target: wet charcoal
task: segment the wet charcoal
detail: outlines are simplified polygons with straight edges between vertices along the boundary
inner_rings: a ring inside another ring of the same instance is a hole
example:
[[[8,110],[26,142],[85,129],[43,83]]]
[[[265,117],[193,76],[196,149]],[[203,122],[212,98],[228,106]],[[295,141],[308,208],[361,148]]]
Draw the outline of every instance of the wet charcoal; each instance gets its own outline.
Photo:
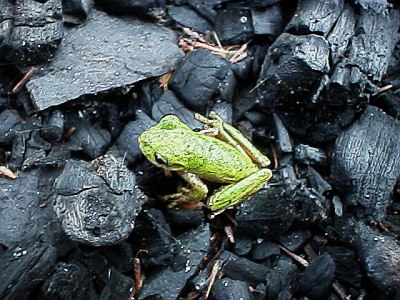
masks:
[[[252,300],[253,298],[251,294],[249,285],[245,282],[237,280],[233,280],[229,278],[224,278],[216,281],[213,287],[212,292],[215,298],[221,300],[232,300],[239,299],[248,300]]]
[[[58,110],[53,110],[49,115],[44,118],[43,127],[43,128],[40,133],[41,135],[46,141],[54,143],[60,140],[63,134],[64,130],[64,115],[62,111]]]
[[[300,0],[293,17],[286,27],[285,31],[295,34],[308,34],[312,33],[325,36],[328,34],[338,18],[343,8],[344,2],[343,0],[328,1],[308,0]]]
[[[13,63],[21,65],[28,65],[47,62],[52,59],[56,50],[57,50],[63,36],[62,13],[62,7],[61,0],[50,0],[45,2],[30,0],[31,1],[20,0],[16,0],[11,19],[9,19],[10,15],[10,8],[6,6],[4,20],[8,27],[8,32],[3,32],[3,38],[0,38],[0,52],[4,58]]]
[[[359,288],[361,285],[361,281],[363,276],[361,268],[355,253],[354,251],[345,247],[341,246],[332,246],[327,248],[327,251],[333,259],[335,263],[336,267],[335,277],[338,279],[351,285],[354,287]]]
[[[135,19],[123,19],[110,16],[102,12],[94,10],[92,14],[84,26],[71,28],[66,32],[62,47],[53,61],[39,72],[35,74],[26,86],[32,97],[33,104],[39,110],[58,105],[85,95],[94,94],[124,87],[149,77],[156,76],[166,73],[181,59],[182,55],[175,42],[175,36],[170,30],[148,23],[144,23]],[[97,70],[107,70],[107,72],[101,72]]]
[[[164,115],[173,114],[179,117],[179,119],[193,129],[197,128],[201,128],[204,126],[199,121],[195,120],[194,116],[194,112],[190,110],[183,106],[183,105],[172,91],[166,90],[161,96],[154,104],[152,108],[152,118],[158,122]]]
[[[383,110],[389,115],[393,117],[394,119],[398,120],[400,117],[400,97],[394,93],[390,91],[388,91],[384,93],[378,96],[378,97],[376,105]]]
[[[332,172],[331,176],[341,190],[346,192],[344,193],[346,205],[357,206],[357,210],[360,214],[364,213],[379,221],[383,220],[385,216],[385,210],[390,202],[390,195],[394,187],[399,175],[400,165],[400,143],[398,137],[398,133],[400,129],[399,124],[376,107],[368,106],[360,118],[337,139],[332,159]]]
[[[110,275],[109,275],[106,281],[106,284],[100,295],[100,299],[108,300],[121,299],[127,299],[131,295],[131,291],[134,287],[134,280],[129,276],[127,276],[118,271],[112,269],[108,271]]]
[[[254,35],[259,35],[278,36],[282,31],[284,27],[284,22],[281,7],[278,5],[271,5],[262,10],[256,9],[252,9],[252,19],[254,30]]]
[[[248,283],[253,286],[255,286],[260,283],[264,283],[268,268],[261,264],[256,263],[248,259],[241,257],[237,256],[229,251],[224,251],[217,257],[225,262],[222,269],[225,275],[233,280],[237,280],[244,281]]]
[[[327,154],[320,148],[312,147],[308,145],[302,144],[300,144],[295,147],[294,156],[295,160],[305,165],[320,166],[326,166],[328,161]]]
[[[62,173],[56,180],[55,184],[54,209],[61,223],[66,234],[72,239],[95,246],[108,245],[118,243],[127,237],[133,229],[134,223],[143,201],[143,194],[135,185],[135,175],[127,169],[120,159],[110,155],[105,155],[95,160],[91,163],[73,160],[68,161]]]
[[[254,34],[254,30],[253,26],[252,17],[250,10],[243,7],[229,7],[226,9],[217,9],[217,17],[212,20],[213,25],[216,32],[220,41],[223,45],[242,44],[246,43],[252,38]]]
[[[142,156],[141,151],[138,144],[138,138],[141,133],[145,130],[151,126],[155,125],[156,123],[142,111],[138,111],[136,116],[136,120],[130,122],[125,126],[117,140],[116,143],[117,148],[129,163],[134,163]]]
[[[204,220],[204,214],[203,210],[199,210],[181,209],[172,208],[166,210],[166,216],[171,226],[176,226],[174,227],[181,228],[198,227]]]
[[[292,153],[293,151],[293,145],[292,145],[289,133],[283,124],[282,121],[277,114],[274,114],[273,117],[275,129],[276,137],[276,145],[279,151],[285,153]]]
[[[366,225],[361,221],[357,221],[355,227],[355,241],[356,249],[363,267],[368,274],[368,277],[377,288],[384,293],[395,297],[400,295],[400,247],[393,236],[388,234],[383,233]]]
[[[166,221],[162,212],[153,208],[147,208],[142,210],[136,219],[135,227],[129,239],[136,242],[134,244],[137,251],[144,251],[141,254],[141,262],[147,266],[164,266],[170,264],[173,258],[174,245],[174,241],[169,224]]]
[[[327,37],[330,46],[331,52],[331,59],[334,64],[338,63],[344,56],[345,58],[346,51],[351,40],[355,33],[355,29],[356,17],[353,8],[346,2],[342,11],[334,26],[330,32]]]
[[[153,8],[157,8],[161,5],[165,5],[165,0],[132,0],[126,1],[128,0],[113,0],[110,4],[110,0],[95,0],[95,3],[101,7],[106,11],[110,13],[119,14],[127,14],[131,13],[136,14],[144,14],[148,12]]]
[[[205,33],[208,31],[212,30],[212,26],[206,19],[201,16],[194,10],[187,6],[180,6],[178,7],[172,7],[168,8],[168,13],[171,18],[176,22],[199,33]]]
[[[53,272],[47,279],[42,286],[39,293],[39,298],[43,300],[48,299],[87,299],[91,300],[97,299],[97,297],[92,280],[92,276],[85,267],[78,263],[70,263],[58,262]]]
[[[191,52],[181,64],[177,68],[169,82],[169,86],[184,102],[188,107],[200,112],[204,113],[206,106],[218,90],[221,83],[226,77],[230,69],[230,63],[221,56],[204,49],[198,49],[198,50]]]
[[[57,257],[57,250],[52,245],[39,241],[22,243],[18,246],[9,249],[0,256],[0,299],[27,299],[31,292],[41,284],[43,279],[48,277],[55,265]]]
[[[336,269],[334,261],[328,253],[324,253],[311,262],[301,275],[299,279],[299,285],[298,290],[301,295],[306,296],[311,299],[325,299],[329,293],[332,286],[334,274]]]
[[[243,256],[245,256],[249,254],[251,250],[253,245],[253,240],[246,234],[242,234],[240,231],[235,233],[235,237],[234,252],[236,255]]]
[[[276,244],[268,240],[257,240],[257,241],[252,248],[251,255],[252,255],[252,259],[256,261],[263,260],[271,257],[272,256],[276,256],[280,254],[280,250],[279,245]]]
[[[102,248],[101,254],[117,269],[121,272],[125,274],[129,274],[132,269],[132,263],[134,259],[134,253],[132,246],[128,241],[124,241],[124,242],[116,245]]]
[[[98,128],[97,126],[93,125],[86,119],[75,116],[69,116],[66,121],[65,128],[73,128],[75,129],[69,139],[68,144],[71,150],[77,151],[81,151],[89,157],[89,158],[94,159],[105,153],[109,146],[110,146],[111,138],[109,131],[103,128]]]
[[[268,270],[266,276],[266,283],[267,287],[266,298],[267,300],[280,299],[293,299],[293,294],[296,290],[297,286],[298,269],[296,265],[289,259],[282,256],[279,259],[276,265]]]
[[[236,91],[237,80],[234,71],[230,69],[223,80],[218,86],[218,100],[221,101],[232,102],[232,100]]]
[[[351,0],[355,3],[359,5],[365,9],[371,10],[375,12],[376,13],[384,13],[386,9],[390,8],[392,6],[385,0]]]
[[[310,187],[317,191],[320,195],[325,195],[326,192],[331,191],[333,189],[330,183],[325,180],[314,168],[310,167],[308,167],[307,172],[307,177]]]
[[[214,103],[211,108],[210,111],[215,111],[224,121],[225,122],[231,124],[233,123],[233,110],[232,105],[231,103],[223,102],[216,102],[218,103]]]
[[[19,128],[19,126],[17,126],[21,121],[16,114],[12,111],[7,109],[8,110],[3,110],[0,114],[0,144],[3,146],[9,146],[11,145],[16,132]]]
[[[296,228],[288,232],[287,232],[279,237],[279,241],[281,245],[287,249],[292,252],[295,252],[299,250],[309,241],[312,236],[311,232],[310,231],[305,229]]]
[[[185,232],[177,236],[176,235],[177,249],[176,247],[177,255],[182,263],[180,268],[173,268],[169,266],[163,268],[159,268],[154,272],[150,274],[146,274],[146,278],[139,299],[143,299],[151,295],[161,297],[166,300],[171,299],[177,299],[189,280],[198,270],[203,261],[206,257],[210,243],[210,231],[208,225],[202,225],[198,227]]]
[[[92,10],[93,6],[93,1],[89,0],[63,0],[62,3],[62,7],[65,20],[69,23],[76,24],[80,24],[84,22],[90,14]]]

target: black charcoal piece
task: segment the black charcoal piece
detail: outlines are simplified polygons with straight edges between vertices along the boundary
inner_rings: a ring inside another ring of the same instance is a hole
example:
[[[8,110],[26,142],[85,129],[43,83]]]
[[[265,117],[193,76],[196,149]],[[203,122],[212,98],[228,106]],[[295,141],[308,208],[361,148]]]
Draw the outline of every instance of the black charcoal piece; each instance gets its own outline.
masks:
[[[252,19],[254,30],[254,35],[259,35],[278,36],[282,31],[284,27],[284,21],[281,8],[279,5],[271,5],[262,10],[256,9],[252,9]]]
[[[179,117],[179,119],[193,129],[197,128],[201,128],[203,127],[202,123],[198,122],[194,117],[194,112],[190,110],[183,106],[183,105],[172,91],[166,90],[161,96],[154,104],[152,108],[152,118],[158,122],[164,115],[173,114]]]
[[[132,230],[143,201],[143,193],[135,186],[136,182],[134,174],[126,168],[121,159],[110,155],[105,155],[89,163],[72,160],[68,161],[62,173],[56,180],[55,184],[54,209],[66,233],[71,239],[95,246],[116,244],[126,238]]]
[[[310,0],[299,0],[297,9],[294,14],[294,16],[286,27],[285,31],[295,34],[306,34],[313,33],[325,36],[330,30],[335,23],[343,8],[344,2],[343,0],[326,1]]]
[[[213,104],[211,108],[211,111],[215,111],[226,123],[232,124],[233,120],[233,110],[232,105],[231,103],[223,102],[218,102],[214,104]]]
[[[153,8],[156,8],[160,6],[161,3],[165,5],[164,0],[113,0],[110,4],[110,0],[95,0],[96,5],[100,6],[106,11],[110,13],[123,14],[127,14],[131,13],[136,14],[142,14],[148,12]]]
[[[239,299],[248,300],[252,300],[253,298],[251,294],[249,285],[245,282],[237,280],[233,280],[229,278],[224,278],[216,281],[213,287],[212,292],[214,295],[215,299],[220,300],[234,300]]]
[[[328,159],[326,154],[323,149],[318,148],[303,144],[300,144],[295,147],[295,152],[294,150],[295,155],[294,157],[296,161],[306,165],[321,166],[326,166],[327,164]]]
[[[293,299],[293,293],[296,289],[297,285],[298,269],[296,265],[288,258],[281,256],[275,266],[267,271],[266,278],[267,292],[266,292],[268,300],[279,299]]]
[[[13,111],[6,109],[8,110],[3,110],[0,114],[0,144],[4,146],[8,146],[11,145],[16,131],[18,127],[17,124],[19,124],[21,120],[18,117]]]
[[[310,187],[317,191],[320,195],[325,195],[326,192],[331,191],[332,191],[332,187],[329,182],[328,182],[313,168],[308,166],[307,171],[307,176]]]
[[[346,3],[338,19],[330,33],[328,34],[327,39],[330,45],[332,62],[335,64],[343,57],[344,57],[349,43],[354,34],[355,28],[356,19],[355,14],[352,7],[347,3]]]
[[[214,28],[216,32],[221,43],[226,45],[237,44],[242,44],[248,42],[252,38],[254,34],[254,30],[252,20],[252,16],[250,10],[244,8],[237,7],[221,10],[217,10],[217,17],[213,19]]]
[[[287,232],[279,237],[279,241],[283,247],[284,247],[290,251],[295,252],[300,250],[308,241],[311,237],[312,235],[310,231],[308,230],[296,228],[288,232]]]
[[[263,260],[271,257],[272,256],[276,256],[280,254],[280,250],[278,245],[268,240],[261,240],[257,239],[256,243],[253,245],[251,255],[252,253],[252,259],[257,261],[258,260]]]
[[[253,240],[246,234],[242,234],[239,232],[237,233],[235,233],[235,240],[234,249],[234,253],[240,256],[244,256],[249,254],[252,248],[253,242]]]
[[[16,0],[13,10],[13,14],[10,19],[10,3],[5,9],[5,16],[1,18],[3,31],[0,38],[0,52],[4,58],[13,63],[20,65],[28,65],[40,63],[45,63],[52,59],[55,52],[57,50],[63,36],[62,13],[62,7],[61,0],[35,1]]]
[[[170,88],[184,101],[187,106],[202,113],[203,113],[207,104],[211,101],[213,96],[218,91],[219,86],[226,77],[230,69],[230,64],[226,59],[221,56],[204,49],[198,49],[198,50],[191,52],[181,64],[177,68],[169,83]]]
[[[359,213],[365,213],[369,216],[378,221],[382,221],[385,216],[385,210],[390,202],[390,195],[399,177],[400,163],[400,141],[398,135],[400,131],[400,125],[396,121],[377,108],[372,106],[368,106],[359,119],[351,127],[344,131],[336,141],[332,159],[332,172],[331,177],[335,181],[337,186],[344,192],[344,199],[346,204],[356,206]]]
[[[355,224],[355,237],[356,249],[362,265],[368,274],[369,278],[376,287],[384,293],[394,296],[393,299],[400,295],[400,247],[394,236],[383,233],[364,224],[364,223],[360,221]]]
[[[146,274],[146,280],[144,281],[142,290],[139,299],[143,299],[149,296],[158,296],[165,300],[173,300],[177,299],[190,278],[197,272],[201,264],[206,257],[210,243],[210,231],[208,225],[201,225],[198,227],[190,230],[176,236],[176,246],[177,256],[182,263],[180,268],[174,269],[170,266],[162,268],[157,268],[156,272],[150,274]]]
[[[105,153],[110,145],[111,140],[111,136],[108,130],[93,125],[86,119],[74,116],[67,118],[65,126],[68,129],[73,128],[75,129],[68,142],[69,149],[76,151],[81,151],[86,154],[89,158],[94,159]]]
[[[171,208],[166,210],[166,216],[171,226],[176,226],[177,228],[188,227],[198,227],[204,220],[204,214],[203,210],[193,210],[187,209]]]
[[[311,299],[326,299],[326,298],[332,287],[333,279],[336,268],[334,261],[328,253],[324,253],[311,262],[301,275],[299,281],[299,285],[298,290],[301,295],[309,297]]]
[[[63,134],[64,130],[64,114],[59,110],[53,110],[48,116],[44,118],[43,127],[41,131],[40,132],[42,137],[49,142],[56,142],[60,140]]]
[[[67,22],[70,22],[72,17],[74,19],[72,23],[77,23],[79,24],[84,21],[88,17],[92,10],[93,6],[93,1],[91,0],[63,0],[62,3],[63,13]]]
[[[136,115],[136,120],[128,123],[123,130],[120,135],[116,142],[117,148],[122,156],[124,156],[129,163],[134,163],[138,160],[141,155],[141,151],[139,147],[138,140],[139,135],[145,130],[151,126],[155,125],[155,122],[142,111],[138,111]]]
[[[174,241],[169,224],[167,223],[163,214],[161,211],[153,208],[146,208],[141,211],[136,220],[135,228],[130,237],[135,243],[135,247],[138,252],[143,249],[147,250],[141,254],[141,262],[147,266],[164,266],[171,263],[173,256]]]
[[[274,114],[273,117],[275,127],[276,137],[276,143],[279,151],[285,153],[289,153],[293,152],[293,148],[289,134],[289,133],[286,128],[277,114]]]
[[[387,9],[391,7],[391,4],[387,1],[385,0],[354,0],[352,1],[359,5],[364,9],[373,11],[376,13],[380,13],[384,14],[386,10]],[[389,1],[390,2],[395,2],[393,1]]]
[[[0,256],[0,299],[28,299],[32,291],[42,283],[43,278],[47,278],[54,267],[57,257],[57,251],[52,245],[38,241],[30,243],[25,241],[18,246],[10,248]]]
[[[141,80],[166,73],[181,59],[182,53],[176,44],[174,33],[168,29],[134,19],[123,19],[111,16],[105,13],[94,10],[87,22],[84,26],[72,28],[67,31],[61,48],[54,60],[41,71],[36,74],[28,83],[26,87],[31,94],[34,105],[39,110],[64,103],[84,95],[95,94],[113,89],[125,87]]]
[[[53,272],[46,280],[42,286],[39,294],[40,299],[95,299],[97,296],[93,285],[92,276],[82,264],[58,262]]]
[[[206,19],[201,16],[195,11],[189,7],[185,6],[181,6],[177,7],[172,7],[168,8],[168,13],[171,18],[175,21],[183,26],[191,29],[195,31],[203,34],[208,31],[212,30],[212,26]]]
[[[228,277],[235,280],[239,280],[244,281],[248,283],[253,286],[255,286],[260,283],[265,283],[265,277],[268,271],[268,268],[261,264],[256,263],[248,259],[241,257],[237,256],[229,251],[223,251],[218,258],[224,261],[223,268],[223,273]]]

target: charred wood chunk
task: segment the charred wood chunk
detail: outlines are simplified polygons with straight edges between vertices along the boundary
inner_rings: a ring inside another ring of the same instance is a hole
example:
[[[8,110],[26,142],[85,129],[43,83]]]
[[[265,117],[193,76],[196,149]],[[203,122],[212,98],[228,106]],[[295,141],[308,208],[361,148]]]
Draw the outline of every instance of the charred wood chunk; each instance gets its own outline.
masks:
[[[60,140],[64,131],[64,114],[59,110],[54,110],[44,119],[43,128],[43,130],[41,130],[41,136],[46,140],[50,142],[56,142]]]
[[[145,14],[149,12],[152,8],[156,8],[163,4],[165,5],[164,0],[128,0],[130,1],[124,0],[114,0],[111,2],[108,0],[95,0],[96,4],[102,7],[106,11],[110,13],[125,14],[129,13],[138,14]]]
[[[332,162],[332,178],[340,189],[345,193],[345,202],[349,205],[358,206],[357,211],[362,214],[363,212],[367,215],[378,221],[382,221],[385,217],[385,210],[390,202],[390,195],[394,187],[399,176],[400,164],[400,141],[398,137],[400,130],[400,125],[393,119],[385,114],[376,107],[369,106],[355,123],[348,129],[343,132],[336,142]]]
[[[328,159],[326,154],[323,150],[323,149],[312,147],[308,145],[302,144],[300,144],[295,147],[295,157],[294,157],[296,161],[306,165],[310,165],[325,166],[327,165]]]
[[[267,289],[267,298],[265,298],[269,300],[276,299],[292,299],[295,288],[297,284],[298,270],[297,266],[289,259],[281,256],[275,266],[267,271],[266,277]]]
[[[278,5],[271,5],[262,10],[256,9],[252,9],[252,18],[254,30],[254,34],[257,35],[278,36],[282,32],[284,25],[284,21],[281,7]]]
[[[62,2],[63,14],[68,16],[66,21],[73,21],[73,23],[80,23],[84,21],[89,15],[90,14],[93,7],[93,1],[89,0],[63,0]]]
[[[18,0],[15,3],[12,20],[8,19],[9,12],[9,8],[6,9],[5,21],[10,27],[9,31],[0,43],[0,50],[9,61],[22,65],[27,65],[45,62],[49,61],[53,56],[59,45],[63,36],[62,13],[62,7],[61,0],[37,1],[32,0],[28,1]]]
[[[216,281],[213,287],[212,291],[214,295],[215,299],[226,300],[233,300],[238,299],[249,300],[254,299],[250,292],[250,286],[245,282],[237,280],[233,280],[228,278],[224,278]]]
[[[204,112],[206,106],[215,93],[217,93],[219,86],[226,77],[230,69],[230,63],[222,57],[204,49],[200,49],[190,53],[184,61],[180,64],[169,82],[170,88],[184,101],[187,106],[200,112]]]
[[[258,242],[252,247],[251,255],[252,259],[256,261],[261,261],[268,258],[277,256],[280,254],[280,250],[279,245],[268,240],[263,240],[260,242],[256,241]]]
[[[326,1],[312,0],[299,0],[297,9],[292,19],[286,27],[285,31],[295,34],[305,34],[314,33],[326,36],[329,32],[339,16],[343,8],[344,2],[343,0]]]
[[[143,195],[136,185],[135,175],[125,167],[121,160],[111,155],[106,155],[95,160],[91,164],[83,161],[69,160],[61,175],[57,178],[55,183],[54,210],[61,222],[64,230],[71,239],[95,246],[115,244],[126,238],[132,230],[135,219],[139,212],[143,201]]]
[[[0,114],[0,145],[7,146],[11,145],[17,129],[20,126],[16,126],[20,123],[20,120],[15,113],[10,110],[3,110]]]
[[[197,32],[205,34],[208,31],[212,30],[212,26],[205,18],[200,15],[195,11],[189,7],[185,6],[180,6],[178,7],[172,7],[168,8],[168,13],[171,18],[176,22],[182,25],[182,26],[190,28]]]

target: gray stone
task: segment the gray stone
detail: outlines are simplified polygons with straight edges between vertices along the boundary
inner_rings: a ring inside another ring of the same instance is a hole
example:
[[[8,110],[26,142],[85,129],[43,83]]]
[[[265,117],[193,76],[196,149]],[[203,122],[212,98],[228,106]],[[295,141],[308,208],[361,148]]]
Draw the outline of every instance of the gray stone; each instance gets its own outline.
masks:
[[[84,27],[77,27],[67,30],[59,51],[53,61],[42,68],[27,84],[27,88],[31,95],[33,103],[38,111],[64,103],[84,95],[94,94],[126,86],[153,76],[158,76],[171,70],[183,56],[176,43],[174,34],[171,30],[130,18],[117,18],[98,11],[93,11],[92,15]]]

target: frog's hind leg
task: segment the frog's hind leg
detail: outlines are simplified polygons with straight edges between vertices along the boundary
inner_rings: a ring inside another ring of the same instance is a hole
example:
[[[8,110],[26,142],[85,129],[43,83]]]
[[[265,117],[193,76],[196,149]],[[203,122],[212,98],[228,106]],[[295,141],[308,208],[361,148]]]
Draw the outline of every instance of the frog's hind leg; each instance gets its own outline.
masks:
[[[223,121],[214,111],[210,111],[209,118],[207,118],[199,114],[195,114],[195,118],[199,121],[203,123],[209,128],[216,128],[216,136],[220,139],[230,144],[236,148],[240,151],[245,155],[249,156],[255,163],[262,167],[266,167],[270,165],[270,160],[257,149],[239,130]]]

